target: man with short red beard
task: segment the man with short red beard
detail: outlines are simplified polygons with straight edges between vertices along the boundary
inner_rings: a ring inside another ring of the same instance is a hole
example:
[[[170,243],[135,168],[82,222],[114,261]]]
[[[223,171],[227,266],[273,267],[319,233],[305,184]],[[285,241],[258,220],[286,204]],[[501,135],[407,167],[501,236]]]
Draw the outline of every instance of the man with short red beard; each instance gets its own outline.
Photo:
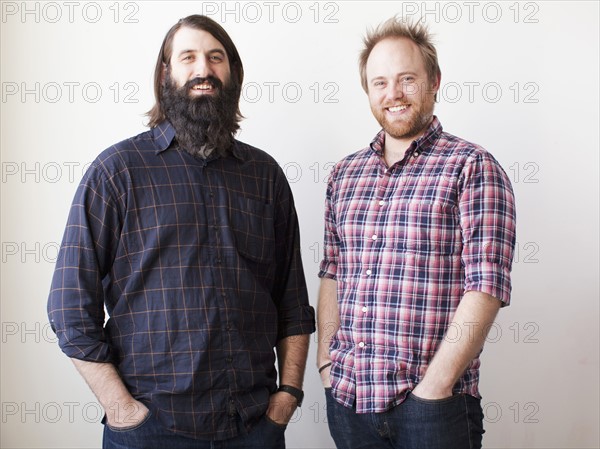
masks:
[[[308,348],[308,335],[314,331],[314,309],[309,305],[301,258],[298,223],[291,190],[279,165],[269,155],[234,138],[241,116],[238,108],[244,71],[238,51],[223,27],[207,17],[196,15],[182,19],[165,35],[155,69],[155,105],[149,113],[151,130],[119,143],[102,152],[87,171],[75,196],[58,259],[48,303],[48,315],[62,350],[71,358],[105,410],[103,447],[109,449],[219,448],[285,448],[285,427],[303,397],[302,386]],[[110,318],[105,324],[105,308]]]
[[[349,156],[335,166],[329,180],[326,199],[324,256],[319,275],[321,279],[317,320],[319,333],[318,364],[326,394],[329,428],[338,448],[469,449],[482,447],[483,419],[479,389],[479,353],[500,307],[509,305],[511,289],[510,275],[515,243],[515,202],[510,181],[496,160],[485,149],[443,131],[440,121],[432,114],[441,78],[436,51],[424,26],[392,18],[367,35],[360,59],[361,80],[372,110],[382,129],[368,147]]]

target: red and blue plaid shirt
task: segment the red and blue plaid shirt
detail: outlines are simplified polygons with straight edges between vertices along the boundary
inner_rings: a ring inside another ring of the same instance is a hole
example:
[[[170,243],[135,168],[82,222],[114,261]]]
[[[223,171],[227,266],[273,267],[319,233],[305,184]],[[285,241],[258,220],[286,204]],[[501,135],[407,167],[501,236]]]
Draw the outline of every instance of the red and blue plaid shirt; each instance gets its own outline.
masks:
[[[385,164],[383,154],[385,134],[381,130],[370,146],[345,158],[334,167],[329,180],[326,199],[324,256],[319,276],[337,280],[340,326],[330,344],[332,392],[337,401],[348,407],[355,405],[358,413],[383,412],[402,402],[408,392],[418,384],[444,336],[454,313],[466,290],[485,292],[508,304],[511,290],[510,274],[515,243],[515,203],[510,181],[497,161],[482,148],[445,132],[435,116],[426,133],[409,147],[402,160],[390,167]],[[476,356],[454,387],[454,393],[465,393],[478,397],[479,360]]]

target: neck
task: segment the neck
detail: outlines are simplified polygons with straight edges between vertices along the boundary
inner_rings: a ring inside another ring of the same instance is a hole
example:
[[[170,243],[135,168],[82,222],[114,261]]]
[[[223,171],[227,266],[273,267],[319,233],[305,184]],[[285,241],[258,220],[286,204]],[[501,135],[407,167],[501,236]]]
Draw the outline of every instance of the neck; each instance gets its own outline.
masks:
[[[403,158],[406,151],[409,148],[413,141],[413,139],[399,139],[392,137],[387,132],[385,136],[384,153],[384,158],[388,166],[392,166]]]
[[[423,127],[420,132],[417,133],[408,137],[405,136],[401,137],[393,137],[386,131],[385,135],[384,154],[384,158],[386,163],[389,167],[403,159],[406,152],[413,142],[423,136],[433,120],[433,115]]]

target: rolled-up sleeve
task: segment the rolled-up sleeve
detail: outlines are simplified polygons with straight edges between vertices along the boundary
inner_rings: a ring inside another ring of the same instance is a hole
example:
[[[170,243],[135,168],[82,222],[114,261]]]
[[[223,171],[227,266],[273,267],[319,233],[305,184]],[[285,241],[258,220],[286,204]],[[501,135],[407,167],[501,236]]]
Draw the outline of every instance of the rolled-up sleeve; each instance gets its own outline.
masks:
[[[299,226],[297,215],[291,190],[282,170],[278,177],[275,229],[276,247],[276,262],[277,266],[276,285],[273,295],[278,307],[278,331],[277,340],[296,335],[310,334],[315,331],[315,315],[314,308],[310,306],[301,256]]]
[[[511,271],[516,239],[516,222],[515,199],[510,181],[498,162],[488,152],[479,152],[468,160],[463,169],[459,201],[460,221],[462,233],[462,261],[465,271],[465,291],[478,291],[486,293],[502,301],[503,306],[510,304],[511,288]]]
[[[334,193],[335,177],[336,169],[334,168],[329,177],[326,194],[324,220],[324,239],[323,258],[320,264],[318,276],[322,278],[337,280],[337,270],[340,245],[335,222],[334,207],[333,197]]]
[[[108,179],[95,162],[88,170],[77,189],[71,208],[53,276],[47,307],[49,321],[58,338],[59,346],[67,356],[83,360],[97,362],[111,362],[111,352],[104,333],[104,297],[102,279],[109,272],[120,231],[119,213],[113,190]]]

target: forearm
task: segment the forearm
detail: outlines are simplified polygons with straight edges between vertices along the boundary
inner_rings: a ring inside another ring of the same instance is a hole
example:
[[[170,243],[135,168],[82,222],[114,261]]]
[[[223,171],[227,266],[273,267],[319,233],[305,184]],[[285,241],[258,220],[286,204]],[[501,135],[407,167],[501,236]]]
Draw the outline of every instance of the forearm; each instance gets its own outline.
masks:
[[[279,366],[279,375],[280,385],[289,385],[298,389],[302,389],[305,370],[308,353],[309,341],[309,335],[296,335],[282,339],[277,346],[277,354]]]
[[[501,304],[499,300],[487,294],[480,292],[471,291],[466,293],[462,299],[448,328],[447,334],[440,345],[424,376],[414,391],[417,396],[430,399],[439,399],[452,395],[452,388],[471,362],[480,352]]]
[[[92,391],[104,409],[107,417],[108,423],[112,425],[130,425],[139,421],[141,416],[146,414],[147,408],[133,397],[127,389],[113,364],[109,363],[99,363],[84,361],[77,359],[71,358],[73,363]]]
[[[320,286],[317,313],[318,344],[317,353],[317,366],[321,367],[330,361],[330,357],[329,348],[331,339],[337,331],[339,327],[339,313],[337,301],[337,281],[327,278],[322,278]]]
[[[302,390],[303,381],[308,352],[309,340],[309,334],[291,336],[281,340],[277,346],[277,353],[279,368],[280,385],[287,385]],[[280,424],[284,425],[288,423],[298,405],[298,400],[288,392],[282,391],[274,393],[270,398],[267,414],[271,419]]]

